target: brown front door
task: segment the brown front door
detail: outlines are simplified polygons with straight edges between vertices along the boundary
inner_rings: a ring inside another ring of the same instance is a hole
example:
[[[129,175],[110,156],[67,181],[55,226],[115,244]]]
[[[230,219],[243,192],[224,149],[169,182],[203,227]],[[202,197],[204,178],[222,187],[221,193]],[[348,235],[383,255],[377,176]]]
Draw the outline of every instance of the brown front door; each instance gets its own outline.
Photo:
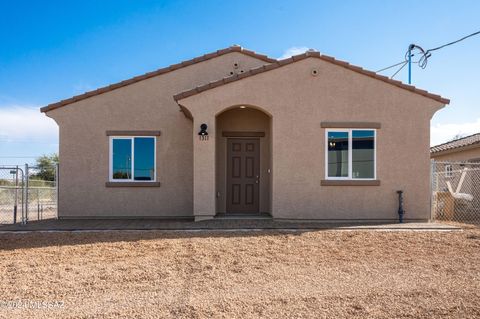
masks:
[[[227,213],[259,213],[259,188],[260,162],[259,139],[247,138],[228,138],[227,144]]]

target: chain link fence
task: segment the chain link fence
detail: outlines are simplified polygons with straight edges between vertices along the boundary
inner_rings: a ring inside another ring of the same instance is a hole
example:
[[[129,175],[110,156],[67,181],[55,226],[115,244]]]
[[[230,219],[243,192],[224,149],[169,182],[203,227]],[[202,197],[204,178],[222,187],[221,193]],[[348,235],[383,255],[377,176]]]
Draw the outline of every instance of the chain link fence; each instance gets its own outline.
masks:
[[[437,220],[475,224],[480,225],[480,163],[470,162],[441,162],[433,161],[432,166],[432,219]]]
[[[8,224],[20,222],[25,219],[24,199],[25,192],[24,191],[24,171],[18,167],[8,167],[2,166],[0,169],[0,224]]]
[[[57,218],[57,202],[58,190],[57,186],[58,176],[58,166],[47,168],[42,168],[25,165],[23,166],[0,166],[0,224],[28,223],[30,221],[36,221],[46,219]],[[50,174],[44,174],[46,169]]]
[[[38,167],[28,167],[26,174],[27,180],[26,187],[27,189],[25,202],[27,203],[27,208],[26,212],[27,222],[32,221],[55,218],[57,217],[57,206],[56,167],[49,168],[52,172],[50,177],[46,180],[42,173],[46,168],[41,169]]]
[[[47,178],[42,174],[46,169],[33,166],[24,165],[20,166],[0,166],[0,224],[24,223],[46,219],[57,218],[58,188],[58,165],[50,168],[51,172]],[[444,162],[432,161],[431,186],[432,190],[431,209],[431,216],[432,220],[450,221],[480,225],[480,162]]]

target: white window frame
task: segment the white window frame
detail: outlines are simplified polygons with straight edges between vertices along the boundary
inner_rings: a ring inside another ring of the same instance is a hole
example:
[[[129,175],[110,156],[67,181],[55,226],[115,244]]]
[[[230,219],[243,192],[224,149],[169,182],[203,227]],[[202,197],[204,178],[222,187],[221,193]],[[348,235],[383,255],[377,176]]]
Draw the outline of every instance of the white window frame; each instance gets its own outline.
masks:
[[[134,183],[139,182],[156,182],[157,172],[156,161],[157,149],[156,151],[157,145],[157,136],[109,136],[109,182],[130,182]],[[154,138],[154,169],[153,180],[145,181],[147,180],[134,180],[134,171],[135,169],[134,164],[135,138]],[[113,139],[120,139],[131,140],[131,179],[113,179]]]
[[[447,164],[446,166],[445,164],[445,177],[449,178],[453,177],[453,166],[451,164]]]
[[[377,180],[377,130],[372,128],[335,128],[333,129],[326,129],[325,132],[325,179],[330,180]],[[374,174],[373,178],[353,178],[352,175],[352,131],[374,131]],[[348,132],[348,177],[332,177],[328,176],[328,136],[329,132]]]

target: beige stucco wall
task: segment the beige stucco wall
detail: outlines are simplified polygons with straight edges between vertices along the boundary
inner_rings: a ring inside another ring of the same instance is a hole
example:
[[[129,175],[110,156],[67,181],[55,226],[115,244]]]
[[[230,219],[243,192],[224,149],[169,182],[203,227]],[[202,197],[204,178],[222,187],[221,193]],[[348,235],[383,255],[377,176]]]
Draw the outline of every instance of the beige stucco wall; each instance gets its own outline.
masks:
[[[216,137],[216,189],[217,195],[216,208],[216,212],[226,213],[226,163],[227,153],[226,148],[227,142],[227,138],[222,136],[222,131],[249,132],[264,132],[265,136],[259,138],[260,142],[260,186],[259,193],[260,201],[259,206],[261,212],[270,213],[270,180],[271,158],[270,147],[271,143],[270,132],[270,117],[263,112],[250,107],[243,109],[236,107],[220,114],[217,117],[216,125],[218,133]]]
[[[387,220],[397,219],[397,190],[404,190],[406,218],[425,220],[430,217],[429,166],[429,128],[431,116],[443,105],[436,101],[315,58],[309,58],[298,62],[202,92],[179,101],[184,106],[192,113],[195,127],[207,122],[211,136],[216,134],[215,115],[232,106],[245,104],[256,106],[271,115],[272,169],[272,213],[275,218],[301,219],[364,219]],[[320,127],[321,121],[333,121],[380,122],[382,126],[377,132],[377,177],[381,182],[381,186],[321,186],[321,180],[325,178],[325,130]],[[202,180],[202,185],[194,185],[194,215],[211,215],[215,213],[215,151],[215,139],[200,141],[194,137],[194,181]],[[310,75],[313,68],[319,69],[319,76]]]
[[[476,146],[478,147],[467,149],[458,149],[452,152],[447,152],[439,154],[432,154],[431,158],[435,160],[436,161],[443,161],[462,162],[466,162],[474,160],[477,161],[480,159],[480,147]]]
[[[239,63],[239,68],[235,71],[245,70],[267,63],[249,56],[235,52],[182,68],[166,74],[145,80],[50,111],[46,114],[58,123],[60,135],[60,171],[59,218],[86,217],[159,217],[192,216],[193,206],[193,164],[192,121],[186,118],[173,99],[173,95],[179,92],[229,75],[234,70],[233,63]],[[109,167],[109,145],[106,130],[161,130],[162,134],[157,140],[157,179],[162,185],[157,188],[128,187],[122,188],[107,188],[104,183],[108,181]]]

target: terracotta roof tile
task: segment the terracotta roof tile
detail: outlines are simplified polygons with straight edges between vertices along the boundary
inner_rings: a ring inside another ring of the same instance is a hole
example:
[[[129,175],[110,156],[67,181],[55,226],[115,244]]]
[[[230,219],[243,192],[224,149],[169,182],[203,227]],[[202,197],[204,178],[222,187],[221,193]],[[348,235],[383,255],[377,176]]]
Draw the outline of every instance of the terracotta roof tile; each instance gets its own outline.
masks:
[[[336,60],[335,58],[321,54],[317,51],[312,51],[310,50],[302,54],[296,55],[286,59],[272,62],[271,64],[264,65],[260,67],[252,69],[241,74],[242,75],[237,74],[218,80],[221,85],[236,81],[241,79],[284,66],[310,57],[314,57],[334,64],[364,75],[372,77],[379,80],[401,88],[437,101],[445,104],[449,104],[450,100],[424,90],[418,89],[413,86],[405,84],[401,82],[376,73],[371,71],[366,70],[358,66],[352,65],[344,61]],[[199,93],[209,89],[210,88],[207,84],[173,95],[176,101]],[[220,86],[219,84],[214,87]]]
[[[87,98],[107,92],[153,77],[176,70],[180,68],[204,61],[226,54],[234,52],[239,52],[251,56],[269,63],[277,61],[265,55],[255,53],[254,51],[244,49],[237,45],[235,45],[230,47],[210,53],[166,67],[150,72],[113,84],[100,88],[66,99],[53,103],[41,108],[41,112],[47,112],[67,105]]]
[[[469,146],[477,144],[480,146],[480,133],[477,133],[472,135],[461,138],[448,142],[434,146],[430,148],[430,153],[432,154],[451,150],[462,147]]]
[[[293,60],[292,56],[291,58],[290,56],[289,58],[281,60],[280,59],[277,63],[281,65],[283,65],[291,63]]]

